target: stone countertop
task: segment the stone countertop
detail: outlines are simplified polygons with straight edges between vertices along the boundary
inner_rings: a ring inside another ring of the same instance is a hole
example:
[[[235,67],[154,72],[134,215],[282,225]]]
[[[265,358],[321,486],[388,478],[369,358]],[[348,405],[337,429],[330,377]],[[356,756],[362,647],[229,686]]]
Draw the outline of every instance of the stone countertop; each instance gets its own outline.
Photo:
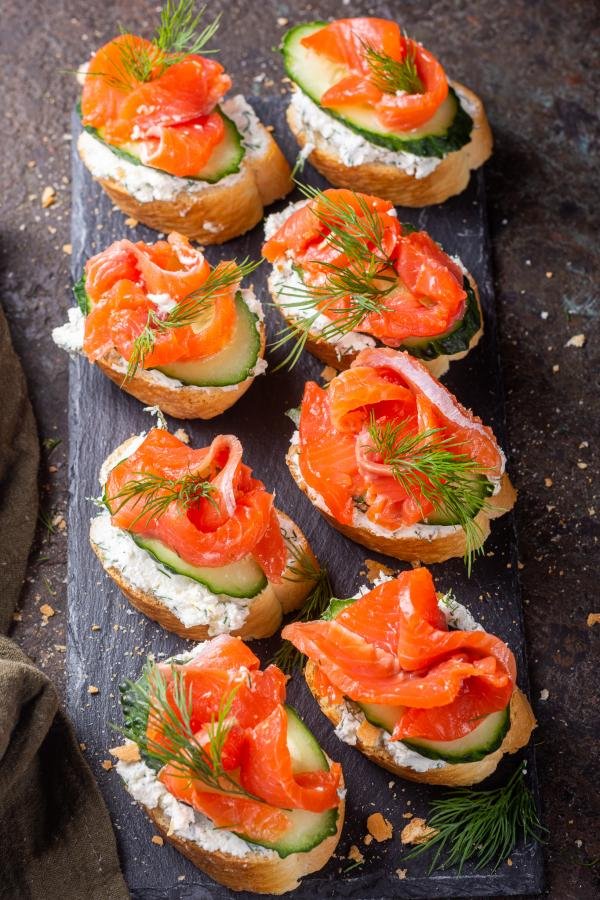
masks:
[[[509,466],[520,495],[516,511],[533,702],[540,727],[535,734],[546,825],[548,895],[565,900],[598,896],[593,863],[600,857],[594,727],[598,693],[593,653],[600,637],[600,625],[587,624],[590,613],[600,612],[595,580],[599,530],[598,455],[594,451],[600,437],[599,278],[597,177],[600,137],[597,114],[599,29],[593,3],[510,0],[421,4],[406,0],[401,25],[440,57],[448,71],[483,97],[495,136],[495,154],[487,166],[488,204],[493,243],[507,407]],[[41,471],[42,511],[20,611],[16,614],[13,637],[63,690],[66,635],[67,359],[51,342],[50,329],[63,321],[70,299],[69,255],[70,145],[69,115],[77,93],[70,71],[117,31],[117,22],[150,35],[158,4],[113,2],[93,6],[81,0],[5,0],[0,45],[5,115],[0,263],[1,298],[28,380],[45,452]],[[276,45],[289,22],[363,13],[390,16],[395,4],[324,1],[318,5],[263,0],[261,5],[237,1],[210,5],[225,10],[219,41],[222,62],[234,74],[235,86],[249,95],[287,90]],[[43,617],[40,605],[49,603],[55,614]],[[42,205],[51,187],[54,203]]]

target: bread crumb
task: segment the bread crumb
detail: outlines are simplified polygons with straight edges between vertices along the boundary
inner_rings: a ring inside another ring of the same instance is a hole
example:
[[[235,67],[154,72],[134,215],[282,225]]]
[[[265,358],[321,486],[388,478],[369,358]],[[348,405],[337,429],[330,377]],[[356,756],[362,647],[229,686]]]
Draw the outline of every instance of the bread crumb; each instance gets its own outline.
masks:
[[[415,817],[403,829],[400,837],[402,844],[421,844],[426,842],[438,833],[436,829],[430,827],[423,818]]]
[[[128,742],[123,745],[109,749],[109,753],[118,759],[124,762],[136,762],[140,760],[140,753],[138,745],[134,742]]]
[[[151,839],[152,843],[159,846],[163,846],[164,844],[164,839],[159,835],[153,835]]]
[[[91,629],[93,631],[97,631],[101,630],[101,626],[97,624],[92,624]]]
[[[22,621],[22,613],[20,612],[14,612],[12,617],[13,621],[18,622]]]
[[[559,372],[560,371],[560,367],[559,364],[554,364],[552,367],[552,372],[555,374]]]
[[[87,692],[92,695],[95,695],[99,693],[99,689],[97,686],[91,685],[89,686],[88,687]]]
[[[549,690],[545,688],[540,691],[540,700],[545,701],[549,698]]]
[[[549,488],[553,486],[553,481],[550,477],[546,477],[545,479],[544,477],[544,483],[547,488]]]
[[[174,436],[183,443],[187,445],[190,441],[188,433],[183,428],[179,428],[174,432]]]
[[[138,224],[138,220],[132,217],[130,217],[125,219],[125,223],[128,227],[133,228],[135,228]]]
[[[412,819],[414,816],[415,815],[411,812],[406,812],[402,814],[402,818],[407,819]]]
[[[368,747],[372,747],[377,746],[379,742],[381,729],[374,726],[365,719],[357,729],[357,737],[362,744]]]
[[[588,468],[588,464],[586,462],[582,461],[577,461],[577,466],[580,470],[584,470]]]
[[[600,624],[600,613],[589,613],[587,619],[587,626],[592,627],[597,624]]]
[[[65,254],[70,255],[72,254],[72,244],[68,243],[66,243],[62,246],[62,250]]]
[[[39,611],[43,614],[42,615],[48,618],[54,616],[55,612],[54,608],[50,605],[45,603],[39,607]]]
[[[280,26],[284,26],[288,24],[288,18],[282,17],[278,17],[277,20],[277,24]]]
[[[406,879],[407,869],[398,868],[397,870],[396,868],[396,873],[397,877],[401,880],[402,880]]]
[[[513,863],[512,859],[509,857],[507,860],[507,865],[510,867],[512,867]]]
[[[56,190],[51,186],[46,186],[43,191],[41,197],[41,204],[43,208],[47,208],[53,205],[56,201],[57,197]]]
[[[112,761],[107,759],[108,760],[103,760],[101,763],[101,767],[106,771],[108,771],[112,769],[113,765]]]
[[[330,366],[325,366],[321,372],[321,377],[324,381],[329,382],[338,375],[337,370]]]
[[[393,835],[393,826],[381,813],[377,812],[370,815],[367,820],[367,828],[369,832],[377,842],[382,842],[391,839]]]
[[[364,862],[364,856],[356,845],[352,845],[348,853],[348,859],[352,860],[355,862],[360,863]]]
[[[366,576],[369,582],[373,583],[383,575],[387,575],[392,576],[394,573],[393,569],[375,560],[365,558]]]
[[[576,334],[569,338],[569,339],[564,346],[569,347],[581,348],[585,345],[586,341],[586,335],[582,333]]]
[[[373,840],[373,836],[371,834],[367,833],[364,837],[363,839],[363,843],[367,846],[371,844]]]
[[[87,745],[83,742],[79,742],[79,747],[82,752],[86,750],[87,749]]]

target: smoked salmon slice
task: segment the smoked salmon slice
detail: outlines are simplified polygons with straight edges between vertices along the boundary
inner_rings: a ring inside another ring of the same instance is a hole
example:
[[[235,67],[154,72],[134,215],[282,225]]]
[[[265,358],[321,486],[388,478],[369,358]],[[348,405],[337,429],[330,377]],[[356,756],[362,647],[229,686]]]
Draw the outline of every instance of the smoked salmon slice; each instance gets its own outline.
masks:
[[[140,142],[140,154],[143,162],[179,177],[193,176],[200,172],[225,136],[223,119],[213,111],[232,84],[220,63],[192,53],[180,59],[174,54],[163,53],[151,42],[130,34],[123,34],[101,47],[89,62],[83,88],[81,107],[83,124],[101,130],[103,139],[116,146],[132,141]],[[140,80],[141,74],[131,62],[138,58],[148,62],[147,80]]]
[[[159,669],[168,682],[166,701],[175,715],[174,719],[157,698],[150,675],[150,715],[146,734],[150,748],[162,747],[162,758],[171,756],[157,776],[171,794],[210,818],[216,827],[234,831],[251,841],[273,843],[291,827],[288,811],[294,809],[321,812],[337,807],[342,768],[335,762],[325,769],[311,770],[293,763],[287,739],[288,719],[285,708],[286,676],[273,664],[261,671],[258,659],[239,638],[222,635],[209,642],[189,662],[161,664]],[[218,755],[219,776],[211,782],[186,762],[194,757],[170,743],[168,736],[177,722],[186,722],[193,733],[193,744],[205,751],[214,773],[214,726],[225,698],[233,696],[228,714],[221,724],[228,731]],[[186,697],[187,711],[185,717],[177,698]],[[178,684],[178,695],[172,690],[176,679]],[[162,727],[168,719],[169,729]]]
[[[516,670],[514,656],[502,640],[481,630],[470,631],[450,630],[439,608],[433,580],[427,568],[417,568],[385,581],[341,611],[334,619],[291,623],[281,634],[317,665],[322,689],[329,683],[337,694],[358,702],[385,704],[401,708],[402,714],[393,733],[394,741],[408,736],[447,741],[461,737],[473,730],[484,715],[506,708],[514,689]]]
[[[164,320],[170,310],[202,288],[211,273],[211,268],[201,252],[192,246],[186,238],[173,232],[167,240],[149,244],[124,240],[116,242],[89,260],[85,266],[85,287],[92,306],[86,317],[83,350],[93,363],[113,348],[127,361],[133,352],[135,342],[150,322]],[[236,320],[235,295],[239,285],[234,284],[220,289],[208,298],[194,323],[175,328],[153,329],[153,345],[140,362],[143,368],[161,367],[177,361],[199,360],[212,355],[223,349],[233,338]],[[214,277],[231,262],[217,265]]]
[[[361,17],[338,20],[303,38],[302,45],[340,66],[340,78],[320,97],[320,103],[324,108],[342,109],[346,106],[366,105],[374,110],[382,123],[392,131],[404,132],[418,128],[430,120],[447,97],[448,84],[444,69],[435,57],[417,42],[404,36],[397,23],[382,19]],[[397,89],[388,79],[382,78],[380,66],[371,62],[373,52],[390,60],[387,71],[393,71],[393,63],[401,64],[410,59],[420,82],[414,91],[404,90],[399,82]]]
[[[209,447],[194,450],[164,429],[152,429],[135,452],[113,468],[107,479],[105,490],[114,525],[130,532],[161,541],[188,563],[195,566],[220,567],[254,554],[270,582],[280,582],[286,565],[287,553],[281,529],[274,527],[274,499],[261,482],[251,476],[251,470],[242,463],[242,446],[236,437],[223,435],[215,438]],[[191,476],[208,484],[207,494],[184,506],[173,493],[172,484]],[[154,510],[145,513],[144,494],[131,491],[135,484],[147,480],[150,475],[157,487],[154,496],[164,495],[173,498],[158,515]]]

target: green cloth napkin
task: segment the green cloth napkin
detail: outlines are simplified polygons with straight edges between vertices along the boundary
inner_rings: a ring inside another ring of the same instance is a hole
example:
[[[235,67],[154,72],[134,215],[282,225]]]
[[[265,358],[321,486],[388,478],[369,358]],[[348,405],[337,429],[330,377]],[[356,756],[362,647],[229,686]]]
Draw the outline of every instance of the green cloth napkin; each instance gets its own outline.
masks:
[[[81,754],[73,729],[59,707],[55,687],[6,636],[21,589],[37,516],[39,447],[36,428],[20,363],[12,347],[7,323],[0,307],[0,393],[2,413],[0,417],[0,899],[7,900],[125,900],[130,896],[120,871],[115,839],[106,807],[88,767]]]

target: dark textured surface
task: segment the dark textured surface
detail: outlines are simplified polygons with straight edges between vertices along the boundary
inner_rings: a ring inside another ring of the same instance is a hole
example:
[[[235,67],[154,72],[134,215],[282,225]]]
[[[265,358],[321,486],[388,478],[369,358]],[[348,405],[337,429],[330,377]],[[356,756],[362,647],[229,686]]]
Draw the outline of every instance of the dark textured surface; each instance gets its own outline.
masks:
[[[600,629],[586,626],[588,613],[598,611],[596,580],[598,549],[598,373],[598,228],[597,187],[599,131],[597,113],[599,78],[592,65],[599,48],[597,7],[593,2],[484,0],[475,5],[464,2],[402,3],[402,24],[441,57],[450,72],[483,96],[495,135],[495,155],[486,167],[504,379],[507,390],[507,445],[520,498],[516,511],[533,698],[540,724],[536,739],[546,823],[549,828],[547,878],[549,895],[562,899],[596,897],[599,886],[591,863],[600,856],[597,796],[597,681],[594,655]],[[45,462],[41,478],[45,512],[56,534],[41,524],[23,600],[22,621],[15,624],[14,637],[61,686],[64,681],[66,544],[63,523],[67,485],[65,460],[67,361],[49,340],[49,327],[60,323],[70,302],[68,260],[61,248],[69,241],[69,115],[77,91],[65,72],[115,32],[118,20],[147,31],[155,6],[147,2],[88,4],[80,0],[5,0],[0,32],[5,123],[2,178],[1,297],[29,382],[42,436],[64,441]],[[254,4],[237,1],[224,5],[227,27],[219,43],[238,87],[250,94],[282,90],[280,59],[271,51],[283,29],[277,16],[293,21],[334,14],[390,11],[384,3]],[[57,204],[43,211],[39,197],[47,184],[57,188]],[[45,601],[57,610],[47,625],[37,609]],[[564,347],[574,333],[587,336],[584,348]],[[158,863],[163,849],[151,848]]]
[[[149,414],[83,359],[75,361],[70,372],[69,436],[73,489],[70,505],[67,686],[68,708],[97,774],[114,738],[107,723],[121,720],[114,684],[139,674],[142,655],[150,651],[171,656],[186,645],[130,608],[112,581],[102,573],[87,541],[88,523],[93,510],[88,498],[98,493],[98,470],[104,459],[121,441],[150,427]],[[409,897],[514,894],[542,888],[541,853],[535,846],[518,849],[495,871],[426,877],[426,859],[404,863],[398,836],[405,823],[403,813],[426,815],[428,801],[440,791],[397,780],[336,739],[328,721],[320,714],[300,675],[289,684],[288,698],[312,727],[328,754],[342,763],[348,792],[346,826],[336,855],[324,871],[306,880],[296,895],[365,898],[393,897],[398,889],[397,868],[407,868],[401,890]],[[319,558],[331,574],[334,596],[352,596],[364,582],[364,556],[374,556],[330,528],[299,490],[286,470],[285,455],[293,427],[285,412],[299,403],[305,381],[318,379],[323,365],[306,353],[293,371],[272,372],[256,380],[248,394],[227,413],[208,423],[184,423],[192,446],[205,446],[217,433],[234,433],[242,440],[245,461],[277,496],[277,505],[299,524]],[[499,441],[504,444],[503,403],[482,174],[478,173],[467,192],[440,207],[399,213],[401,218],[422,226],[452,254],[459,254],[479,286],[485,321],[484,337],[468,358],[452,366],[445,383],[494,429]],[[509,514],[493,524],[492,535],[469,580],[460,559],[431,567],[439,590],[453,590],[489,631],[505,639],[516,654],[521,686],[528,691],[513,515]],[[205,886],[216,897],[229,897],[170,848],[164,848],[160,873],[152,869],[152,828],[141,814],[130,814],[131,801],[117,777],[100,780],[114,821],[119,827],[120,848],[128,884],[142,897],[171,897],[181,897],[178,874],[185,873],[186,888]],[[121,234],[122,218],[91,179],[75,153],[73,166],[72,275],[77,281],[85,260]],[[295,156],[295,141],[284,132],[285,99],[254,99],[260,120],[274,127],[290,160]],[[263,232],[261,227],[221,248],[207,249],[208,259],[258,257]],[[394,840],[364,847],[365,822],[372,811],[379,811],[395,825]],[[281,643],[278,637],[252,644],[265,664]],[[351,844],[362,846],[366,861],[345,878]],[[268,267],[263,266],[251,277],[258,297],[266,298]],[[516,759],[505,760],[497,776],[502,784],[516,768]],[[269,309],[266,320],[271,341],[280,324],[279,315]],[[303,177],[321,188],[326,183],[307,167]],[[152,231],[137,227],[136,238],[154,240]],[[531,775],[536,770],[531,746],[526,755]],[[103,626],[91,642],[88,637],[95,622]],[[99,696],[90,699],[89,684],[99,687]],[[80,128],[74,115],[75,135]]]

